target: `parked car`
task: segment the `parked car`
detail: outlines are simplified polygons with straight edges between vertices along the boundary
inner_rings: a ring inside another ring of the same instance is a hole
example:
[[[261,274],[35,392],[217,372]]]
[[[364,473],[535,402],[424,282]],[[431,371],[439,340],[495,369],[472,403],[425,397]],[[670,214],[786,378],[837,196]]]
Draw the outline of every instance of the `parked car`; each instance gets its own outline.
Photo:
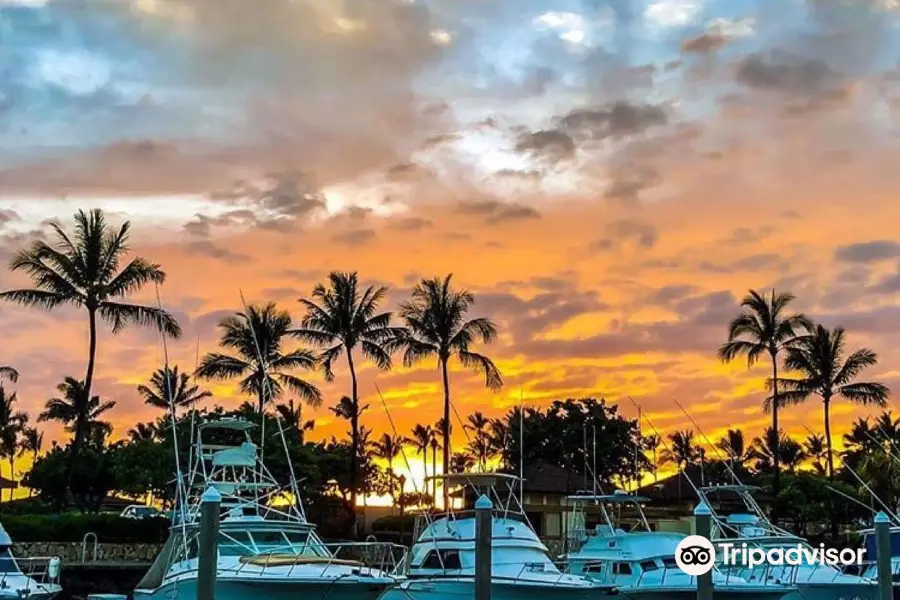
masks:
[[[123,510],[119,516],[123,518],[136,519],[159,518],[164,517],[163,513],[155,507],[143,505],[130,505]]]

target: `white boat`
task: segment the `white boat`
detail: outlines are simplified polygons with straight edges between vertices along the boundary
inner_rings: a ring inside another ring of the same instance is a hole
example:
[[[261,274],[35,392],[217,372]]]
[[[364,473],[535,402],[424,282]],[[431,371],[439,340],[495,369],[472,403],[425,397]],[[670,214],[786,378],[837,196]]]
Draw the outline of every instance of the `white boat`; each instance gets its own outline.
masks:
[[[641,505],[649,500],[620,491],[611,495],[593,495],[581,494],[567,497],[572,510],[570,521],[572,525],[566,540],[566,553],[560,558],[566,567],[567,572],[586,576],[601,582],[615,585],[626,597],[650,600],[694,600],[697,596],[697,578],[686,574],[676,565],[675,554],[679,542],[687,536],[681,532],[652,532]],[[769,582],[749,582],[714,569],[712,576],[716,598],[724,600],[779,600],[795,589],[786,585]],[[586,526],[586,513],[589,507],[598,508],[603,522],[589,530]]]
[[[784,565],[780,566],[765,564],[751,568],[737,565],[727,567],[729,573],[751,581],[778,581],[792,584],[798,589],[785,600],[874,600],[878,597],[877,583],[866,576],[846,574],[836,566],[815,562],[805,561],[798,565]],[[739,484],[702,487],[699,491],[702,501],[712,508],[711,495],[727,494],[737,497],[742,508],[727,515],[718,514],[713,510],[713,525],[712,540],[719,548],[724,543],[752,545],[766,550],[781,548],[786,549],[799,547],[813,550],[806,540],[772,524],[753,497],[758,487]]]
[[[134,591],[135,600],[171,600],[175,598],[196,598],[197,587],[200,493],[212,487],[222,495],[215,594],[216,600],[245,600],[251,597],[263,597],[271,599],[374,600],[387,588],[399,580],[387,565],[396,568],[405,556],[405,549],[395,545],[371,543],[327,545],[316,534],[314,525],[306,520],[293,475],[288,490],[278,485],[263,463],[249,434],[256,426],[244,420],[228,419],[204,423],[198,429],[190,472],[184,486],[186,500],[176,505],[170,537],[151,568]],[[219,440],[230,437],[244,440],[237,445],[223,445]],[[382,569],[370,565],[373,560],[382,564]]]
[[[21,600],[25,599],[42,600],[52,600],[62,591],[59,582],[61,561],[58,557],[17,559],[12,555],[12,541],[4,528],[0,524],[0,600]]]
[[[552,561],[546,547],[540,540],[527,520],[515,490],[521,488],[521,479],[512,475],[493,473],[458,473],[438,477],[445,486],[460,486],[475,493],[474,498],[484,494],[492,500],[491,593],[493,600],[566,600],[597,599],[616,592],[614,586],[595,582],[585,577],[562,573]],[[443,515],[422,514],[416,527],[417,536],[410,552],[406,580],[383,594],[380,600],[446,600],[475,598],[475,513],[471,510],[451,510]]]

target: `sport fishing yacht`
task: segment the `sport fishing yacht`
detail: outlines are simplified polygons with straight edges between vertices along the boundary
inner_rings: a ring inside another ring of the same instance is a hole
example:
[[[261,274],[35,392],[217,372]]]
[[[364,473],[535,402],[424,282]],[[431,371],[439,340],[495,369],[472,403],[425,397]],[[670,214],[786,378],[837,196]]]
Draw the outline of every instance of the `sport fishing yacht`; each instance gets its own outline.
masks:
[[[522,510],[521,498],[516,495],[516,489],[521,490],[521,479],[512,475],[497,473],[457,473],[437,477],[447,487],[462,486],[464,498],[477,498],[485,494],[492,502],[491,596],[493,600],[596,600],[608,594],[617,593],[614,586],[595,582],[587,578],[560,572],[549,556],[548,550],[535,533]],[[416,526],[417,536],[410,553],[407,575],[408,579],[382,594],[381,600],[447,600],[453,598],[473,598],[475,583],[475,513],[471,510],[450,510],[447,514],[421,516]]]
[[[250,434],[256,426],[249,422],[237,419],[220,419],[199,425],[190,473],[182,481],[169,539],[154,563],[134,592],[135,600],[169,600],[176,597],[195,597],[197,589],[200,497],[203,491],[213,487],[221,496],[216,586],[216,600],[244,600],[251,597],[282,599],[374,600],[387,588],[400,580],[391,572],[402,560],[406,550],[390,544],[344,544],[337,546],[325,544],[316,533],[314,524],[307,522],[293,473],[286,488],[279,485],[264,464]],[[382,569],[368,565],[382,558]]]
[[[61,593],[59,582],[61,560],[57,556],[49,559],[39,558],[17,560],[12,553],[12,541],[4,528],[0,524],[0,600],[20,600],[24,599],[43,600],[51,600]]]
[[[566,552],[561,558],[569,573],[587,576],[599,582],[615,585],[628,598],[651,600],[694,600],[697,596],[697,578],[684,573],[676,564],[675,554],[678,543],[687,536],[681,533],[652,531],[641,505],[649,500],[619,491],[611,495],[596,495],[580,494],[568,497],[567,501],[572,508],[569,521],[571,525],[566,540]],[[779,600],[795,589],[789,586],[772,582],[749,582],[714,569],[712,577],[716,598],[723,600]],[[598,509],[603,522],[592,529],[587,528],[587,511],[592,507]]]
[[[713,521],[712,542],[719,547],[724,543],[739,544],[745,543],[767,550],[781,548],[785,549],[801,547],[810,551],[814,550],[804,539],[772,524],[753,497],[758,487],[738,484],[701,487],[698,491],[701,498],[713,511]],[[876,581],[865,576],[845,574],[838,567],[818,562],[804,560],[802,564],[780,566],[765,564],[751,568],[741,565],[722,567],[729,573],[750,581],[777,581],[789,583],[797,587],[787,600],[876,600],[878,592]],[[711,497],[729,495],[738,499],[739,509],[727,515],[715,513]],[[717,551],[717,558],[721,558],[722,553]]]

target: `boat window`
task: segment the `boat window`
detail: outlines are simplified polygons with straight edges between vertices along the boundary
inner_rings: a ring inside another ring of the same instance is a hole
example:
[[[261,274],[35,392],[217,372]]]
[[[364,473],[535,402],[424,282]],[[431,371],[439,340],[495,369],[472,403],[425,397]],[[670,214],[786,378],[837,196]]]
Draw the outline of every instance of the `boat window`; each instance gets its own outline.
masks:
[[[10,553],[10,549],[8,547],[0,549],[0,573],[17,573],[20,571]]]
[[[450,570],[458,570],[462,568],[458,550],[440,550],[440,556],[436,550],[431,550],[426,556],[420,567],[421,569]]]
[[[603,570],[603,562],[599,561],[589,561],[584,564],[582,571],[584,573],[601,573]]]
[[[251,556],[256,553],[253,547],[252,542],[248,533],[244,531],[228,531],[226,532],[220,532],[218,538],[218,548],[220,556]]]
[[[284,534],[287,538],[294,554],[309,556],[327,556],[328,552],[316,536],[312,535],[310,531],[285,531]]]
[[[674,557],[665,557],[662,559],[663,565],[664,567],[668,568],[677,567],[677,563]]]
[[[641,566],[642,571],[647,572],[655,570],[659,568],[655,561],[649,560],[651,561],[644,561],[640,563],[640,568]]]
[[[292,547],[281,531],[253,531],[252,535],[257,551],[261,554],[265,553],[270,554],[289,551]]]
[[[632,573],[631,565],[628,563],[615,563],[614,568],[614,573],[621,575],[631,575]]]

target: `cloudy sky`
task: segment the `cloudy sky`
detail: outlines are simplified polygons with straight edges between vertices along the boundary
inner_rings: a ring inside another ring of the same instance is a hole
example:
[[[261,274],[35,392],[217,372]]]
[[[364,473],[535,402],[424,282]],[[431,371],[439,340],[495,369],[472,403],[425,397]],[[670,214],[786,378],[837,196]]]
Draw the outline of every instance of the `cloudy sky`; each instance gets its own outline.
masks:
[[[849,344],[871,346],[883,359],[871,375],[900,386],[900,244],[895,237],[900,207],[898,4],[892,0],[52,0],[0,0],[0,261],[45,232],[47,219],[66,221],[77,208],[100,207],[134,224],[133,251],[161,263],[169,275],[161,296],[186,330],[184,339],[170,344],[171,361],[190,371],[199,352],[215,351],[218,319],[240,307],[240,291],[252,302],[271,300],[301,316],[297,301],[331,270],[358,270],[365,281],[390,285],[389,309],[422,277],[448,273],[477,294],[476,315],[494,317],[503,333],[490,351],[505,372],[506,388],[496,395],[482,389],[475,374],[452,373],[457,408],[497,414],[519,401],[536,405],[567,396],[607,396],[632,416],[631,394],[666,432],[689,425],[672,400],[687,405],[710,438],[737,424],[756,435],[768,420],[759,409],[766,370],[720,365],[714,353],[747,288],[791,290],[798,309],[849,330]],[[17,388],[24,406],[36,411],[64,375],[83,376],[87,339],[83,314],[63,311],[49,314],[3,305],[0,363],[16,365],[24,374]],[[154,334],[134,330],[101,339],[97,388],[119,403],[112,420],[121,434],[136,420],[155,416],[133,389],[163,362],[162,344]],[[360,373],[367,423],[378,435],[389,428],[373,386],[378,382],[401,430],[439,418],[439,377],[431,364],[381,374],[368,365]],[[823,430],[819,404],[785,411],[786,424],[798,437]],[[317,435],[341,434],[344,426],[319,410]],[[324,388],[331,403],[349,388],[345,371]],[[863,411],[839,404],[834,409],[839,431]],[[220,401],[233,405],[242,399],[228,384],[211,386]],[[0,287],[18,287],[24,280],[3,271]]]

